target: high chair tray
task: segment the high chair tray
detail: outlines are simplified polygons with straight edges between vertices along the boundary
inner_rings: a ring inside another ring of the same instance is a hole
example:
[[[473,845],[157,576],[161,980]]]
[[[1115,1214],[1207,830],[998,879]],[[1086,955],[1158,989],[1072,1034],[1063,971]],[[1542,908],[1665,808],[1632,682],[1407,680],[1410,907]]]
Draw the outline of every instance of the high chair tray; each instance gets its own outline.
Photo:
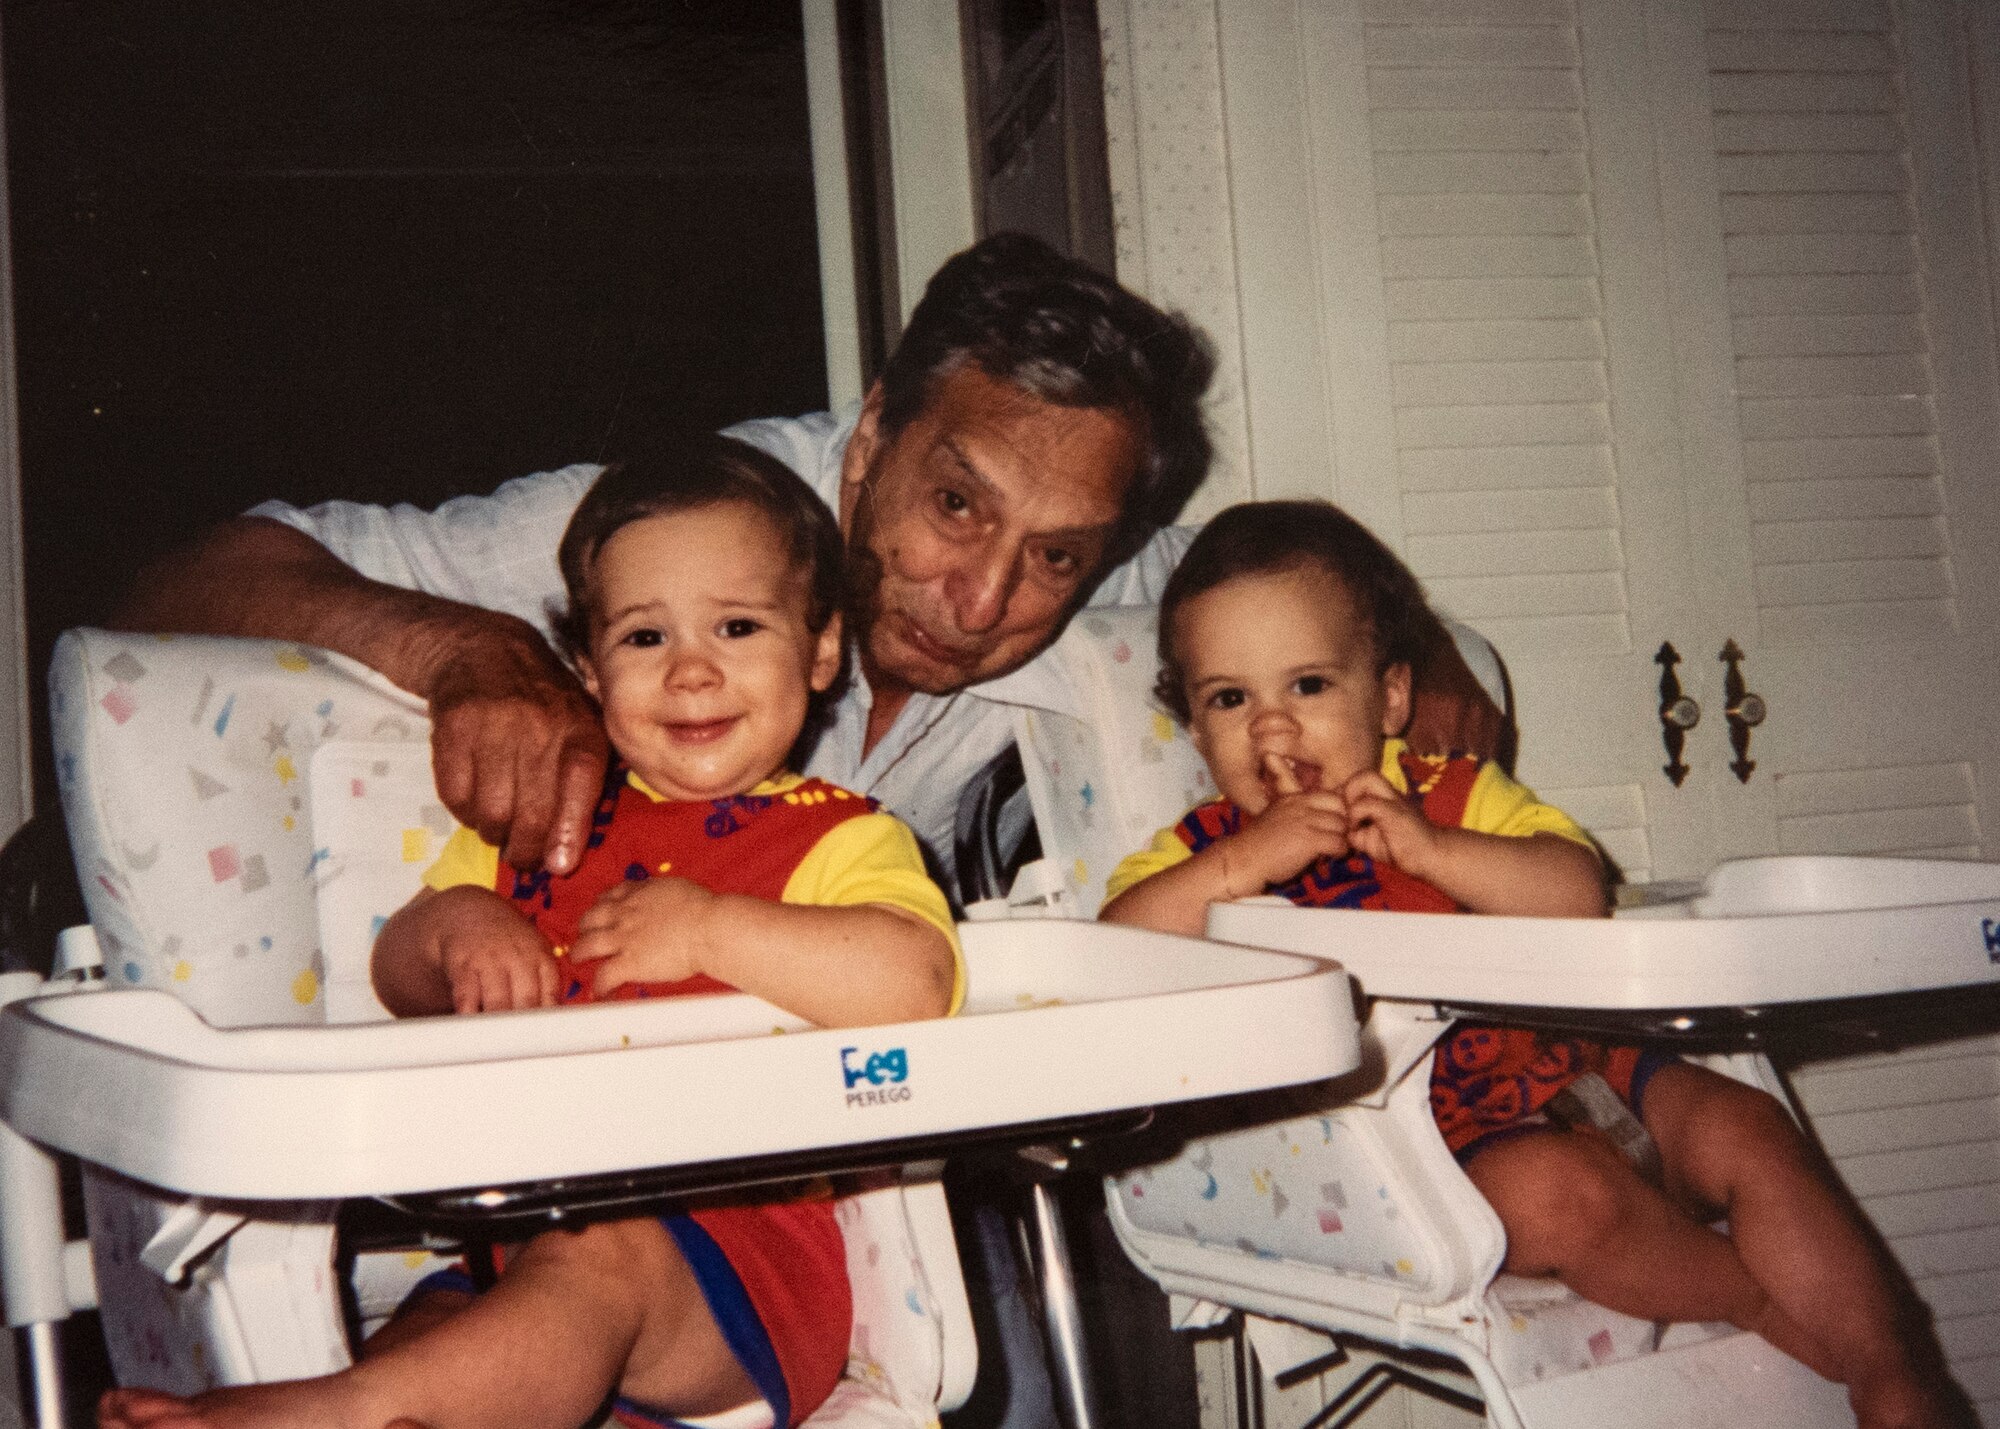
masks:
[[[958,1018],[851,1030],[815,1029],[755,998],[732,995],[339,1026],[214,1029],[169,994],[148,989],[85,991],[13,1003],[0,1014],[0,1117],[26,1136],[147,1183],[187,1193],[261,1201],[413,1193],[874,1145],[894,1164],[894,1142],[935,1143],[942,1133],[1044,1122],[1315,1081],[1350,1071],[1360,1060],[1348,977],[1319,960],[1075,921],[1020,921],[963,926],[969,997]]]
[[[1726,861],[1699,884],[1650,890],[1647,900],[1607,921],[1302,909],[1268,899],[1213,906],[1207,933],[1219,941],[1338,959],[1368,995],[1470,1006],[1643,1011],[1751,1007],[1869,998],[2000,983],[2000,864],[1888,858],[1785,856]]]

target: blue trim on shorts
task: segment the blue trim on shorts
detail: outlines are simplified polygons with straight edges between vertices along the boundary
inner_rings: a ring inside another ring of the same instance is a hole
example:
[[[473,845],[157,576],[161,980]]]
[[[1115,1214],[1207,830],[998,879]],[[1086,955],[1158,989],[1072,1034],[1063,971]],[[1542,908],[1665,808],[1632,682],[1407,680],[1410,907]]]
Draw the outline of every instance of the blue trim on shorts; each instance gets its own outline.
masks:
[[[773,1412],[776,1429],[786,1429],[790,1422],[789,1390],[768,1334],[732,1265],[703,1227],[685,1215],[663,1215],[658,1218],[680,1249],[728,1346]],[[434,1292],[453,1292],[476,1296],[482,1292],[463,1261],[425,1274],[405,1296],[397,1313],[421,1296]],[[673,1429],[683,1423],[667,1412],[618,1395],[610,1403],[622,1422]]]
[[[1451,1154],[1462,1169],[1466,1167],[1476,1155],[1506,1141],[1531,1133],[1552,1130],[1552,1124],[1547,1116],[1538,1112],[1483,1133]]]
[[[1642,1048],[1635,1063],[1631,1079],[1631,1094],[1628,1104],[1634,1115],[1644,1122],[1643,1108],[1645,1093],[1652,1077],[1663,1068],[1679,1063],[1682,1059],[1672,1054],[1665,1054]]]
[[[776,1429],[787,1429],[791,1421],[789,1389],[770,1337],[733,1266],[706,1230],[686,1214],[659,1216],[689,1266],[726,1344],[772,1411]],[[647,1425],[671,1426],[681,1422],[641,1403],[618,1397],[613,1408],[622,1416]]]
[[[420,1279],[404,1298],[398,1312],[420,1296],[436,1292],[452,1292],[475,1296],[479,1291],[468,1271],[461,1263],[430,1272]]]

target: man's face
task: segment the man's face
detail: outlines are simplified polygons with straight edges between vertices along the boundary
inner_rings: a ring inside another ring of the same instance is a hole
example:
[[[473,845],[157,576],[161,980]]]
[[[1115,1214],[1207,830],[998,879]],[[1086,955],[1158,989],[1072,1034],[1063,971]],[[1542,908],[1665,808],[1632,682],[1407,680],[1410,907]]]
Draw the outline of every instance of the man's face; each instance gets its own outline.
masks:
[[[847,453],[841,513],[850,555],[850,614],[869,679],[878,693],[898,689],[943,694],[1016,670],[1049,642],[1098,577],[1141,453],[1140,435],[1120,412],[1048,404],[967,364],[936,383],[930,402],[892,441],[880,438],[872,395]]]

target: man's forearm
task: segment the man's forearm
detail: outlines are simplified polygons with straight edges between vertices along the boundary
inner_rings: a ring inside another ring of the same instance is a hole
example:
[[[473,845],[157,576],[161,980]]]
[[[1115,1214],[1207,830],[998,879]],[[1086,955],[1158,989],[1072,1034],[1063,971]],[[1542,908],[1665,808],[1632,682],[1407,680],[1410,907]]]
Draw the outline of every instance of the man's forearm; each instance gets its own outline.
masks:
[[[223,524],[196,542],[147,566],[111,618],[114,626],[135,631],[228,635],[291,640],[333,650],[361,661],[419,697],[430,698],[441,666],[470,639],[541,642],[531,627],[509,616],[371,580],[352,569],[310,537],[280,522],[247,516]]]
[[[363,576],[306,535],[276,521],[246,516],[232,521],[146,570],[113,620],[125,629],[295,640],[353,657],[428,703],[432,724],[433,765],[440,799],[457,819],[475,829],[516,867],[569,872],[580,857],[605,768],[607,749],[596,707],[537,630],[515,616],[381,583]]]

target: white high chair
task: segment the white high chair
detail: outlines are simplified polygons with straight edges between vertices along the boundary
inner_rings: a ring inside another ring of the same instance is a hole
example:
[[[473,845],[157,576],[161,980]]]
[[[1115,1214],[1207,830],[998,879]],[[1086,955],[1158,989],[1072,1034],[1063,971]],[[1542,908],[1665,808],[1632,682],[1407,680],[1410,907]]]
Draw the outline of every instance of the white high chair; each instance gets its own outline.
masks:
[[[1130,1127],[1163,1103],[1315,1081],[1352,1068],[1359,1058],[1348,979],[1322,961],[1067,923],[966,927],[967,1008],[954,1020],[826,1032],[743,995],[459,1018],[388,1021],[367,981],[367,953],[380,922],[406,899],[452,826],[430,786],[427,721],[419,704],[351,661],[287,644],[78,632],[63,637],[51,677],[61,792],[94,929],[66,936],[65,965],[51,981],[10,973],[0,996],[0,1285],[9,1325],[28,1329],[42,1429],[63,1422],[53,1327],[73,1309],[98,1305],[118,1380],[177,1390],[323,1374],[349,1363],[348,1321],[378,1322],[434,1261],[421,1239],[384,1254],[342,1246],[340,1197],[385,1201],[417,1228],[520,1233],[589,1208],[638,1205],[674,1192],[836,1173],[869,1173],[838,1201],[857,1307],[848,1376],[814,1426],[926,1425],[970,1392],[976,1354],[937,1171],[942,1155],[965,1146],[1045,1143]],[[91,1240],[66,1244],[52,1152],[81,1157]],[[1222,1056],[1206,1040],[1216,1028],[1235,1029]]]
[[[1552,1283],[1497,1274],[1506,1247],[1498,1219],[1446,1150],[1428,1109],[1429,1050],[1459,1008],[1657,1035],[1755,1021],[1751,1010],[2000,980],[2000,865],[1863,859],[1759,859],[1721,866],[1704,886],[1602,922],[1304,910],[1268,898],[1212,908],[1208,935],[1222,941],[1338,957],[1369,999],[1364,1068],[1282,1121],[1193,1139],[1177,1157],[1106,1180],[1112,1225],[1138,1266],[1176,1297],[1176,1322],[1188,1329],[1221,1324],[1230,1306],[1247,1312],[1248,1338],[1263,1360],[1264,1398],[1343,1353],[1298,1325],[1450,1358],[1466,1373],[1447,1377],[1381,1359],[1310,1414],[1311,1425],[1349,1423],[1391,1380],[1431,1382],[1445,1398],[1469,1406],[1473,1389],[1490,1423],[1505,1429],[1753,1424],[1811,1429],[1853,1422],[1843,1391],[1732,1326],[1656,1325],[1609,1312]],[[1078,916],[1094,915],[1114,864],[1215,790],[1185,734],[1151,699],[1155,623],[1152,611],[1087,612],[1053,649],[1070,708],[1021,710],[1016,727],[1047,866],[1023,873],[1027,887],[1061,884],[1061,900]],[[1785,1097],[1768,1059],[1741,1053],[1711,1064]]]

